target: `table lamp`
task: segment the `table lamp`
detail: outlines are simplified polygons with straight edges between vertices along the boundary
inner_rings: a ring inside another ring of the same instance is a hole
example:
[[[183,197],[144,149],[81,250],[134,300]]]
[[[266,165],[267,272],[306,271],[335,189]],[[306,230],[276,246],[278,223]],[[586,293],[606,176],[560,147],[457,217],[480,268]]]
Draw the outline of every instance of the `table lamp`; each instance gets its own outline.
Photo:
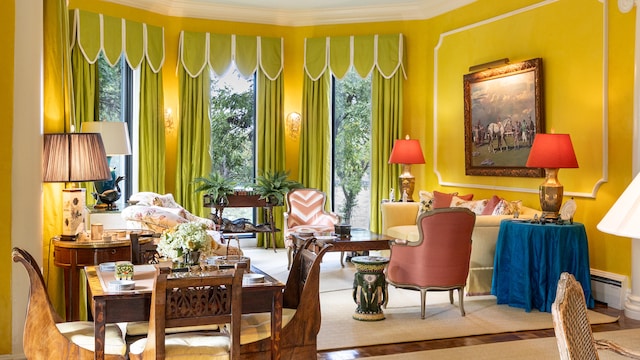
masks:
[[[403,168],[399,180],[401,195],[406,192],[408,201],[413,201],[412,196],[415,186],[415,178],[411,173],[411,164],[424,164],[425,162],[419,141],[415,139],[410,139],[408,134],[405,139],[399,139],[395,141],[388,163],[391,164],[402,164]]]
[[[578,168],[578,164],[569,134],[536,134],[526,163],[526,167],[544,168],[545,172],[545,180],[539,187],[539,195],[542,214],[546,219],[557,219],[559,211],[561,207],[563,198],[563,187],[558,180],[557,175],[560,168]]]
[[[106,155],[100,134],[94,133],[60,133],[56,134],[44,134],[43,161],[43,182],[54,182],[75,183],[87,181],[97,181],[109,179],[111,175],[106,159]],[[79,188],[76,183],[70,188],[63,189],[62,208],[63,219],[61,240],[75,240],[77,236],[84,228],[85,207],[86,199],[85,189]]]
[[[115,122],[103,121],[92,121],[90,122],[83,122],[81,126],[81,132],[86,133],[97,133],[101,134],[107,158],[108,165],[111,170],[111,178],[106,181],[95,182],[94,185],[96,192],[95,197],[98,203],[93,207],[99,209],[118,210],[114,203],[120,198],[120,189],[118,185],[120,181],[124,180],[124,176],[117,177],[115,169],[112,165],[112,156],[131,155],[131,149],[130,140],[127,123],[119,121]]]
[[[623,237],[627,237],[632,238],[632,267],[631,282],[632,280],[631,292],[628,296],[625,302],[625,316],[636,320],[640,320],[640,222],[638,221],[640,218],[640,175],[637,175],[617,200],[598,224],[597,229],[605,233]]]

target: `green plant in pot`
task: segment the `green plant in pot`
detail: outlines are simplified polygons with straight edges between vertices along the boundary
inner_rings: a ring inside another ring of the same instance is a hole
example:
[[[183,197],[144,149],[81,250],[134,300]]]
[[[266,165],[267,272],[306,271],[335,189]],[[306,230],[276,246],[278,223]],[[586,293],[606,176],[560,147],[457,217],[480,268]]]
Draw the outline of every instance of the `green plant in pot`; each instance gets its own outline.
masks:
[[[207,205],[207,196],[211,204],[222,205],[228,204],[227,196],[233,194],[236,183],[232,180],[224,177],[218,172],[212,172],[206,177],[199,177],[193,180],[199,186],[194,190],[197,192],[205,192],[205,205]]]
[[[288,192],[294,189],[303,188],[302,184],[296,181],[288,179],[289,173],[281,170],[278,170],[273,172],[266,171],[260,176],[256,177],[256,181],[254,189],[257,194],[260,195],[260,199],[264,199],[269,203],[275,206],[284,205],[284,198]]]

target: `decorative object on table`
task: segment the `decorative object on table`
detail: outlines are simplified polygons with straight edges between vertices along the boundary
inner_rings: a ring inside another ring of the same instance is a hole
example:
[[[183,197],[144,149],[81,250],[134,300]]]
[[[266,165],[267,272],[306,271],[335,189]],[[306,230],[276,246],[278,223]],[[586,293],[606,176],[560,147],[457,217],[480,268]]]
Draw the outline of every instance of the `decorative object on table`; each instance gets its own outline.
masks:
[[[123,181],[125,177],[116,173],[116,167],[112,164],[114,156],[123,156],[132,154],[128,127],[126,122],[116,121],[91,121],[89,122],[83,122],[81,126],[81,132],[86,133],[100,133],[102,137],[107,157],[107,161],[111,172],[111,178],[108,180],[94,183],[94,187],[96,191],[91,194],[97,202],[94,208],[98,209],[113,210],[117,210],[116,202],[121,198],[121,191],[119,183]]]
[[[179,264],[193,265],[198,263],[200,254],[209,251],[211,247],[211,240],[207,234],[205,225],[193,222],[178,223],[176,226],[163,232],[157,247],[157,251],[164,256]]]
[[[353,298],[357,305],[356,311],[352,316],[354,320],[371,321],[384,320],[385,318],[382,307],[388,301],[388,296],[384,271],[386,265],[390,258],[374,256],[355,256],[350,261],[355,265],[357,271],[354,277],[353,293]]]
[[[95,240],[98,241],[102,240],[104,229],[103,224],[99,223],[93,223],[95,224],[91,224],[91,240]]]
[[[128,261],[116,261],[115,264],[115,276],[116,280],[133,280],[134,274],[134,266],[132,262]]]
[[[636,175],[632,181],[597,225],[597,229],[605,233],[632,239],[631,262],[632,267],[631,272],[632,285],[631,286],[631,293],[627,295],[624,307],[625,316],[635,320],[640,320],[640,230],[640,193],[640,175]]]
[[[43,161],[43,182],[67,182],[75,183],[89,181],[98,181],[107,179],[111,177],[101,136],[94,133],[60,133],[56,134],[44,134]],[[62,231],[61,240],[75,240],[78,234],[85,230],[85,213],[87,212],[85,204],[85,188],[75,188],[63,189],[62,210]]]
[[[567,222],[573,223],[573,218],[576,211],[577,205],[574,199],[572,198],[571,198],[564,203],[560,209],[560,219],[565,222],[569,221]]]
[[[233,268],[238,263],[242,262],[247,264],[247,268],[250,269],[250,258],[241,255],[241,250],[236,254],[229,254],[229,245],[227,247],[227,252],[225,256],[216,256],[210,257],[206,259],[206,263],[210,265],[214,265],[220,268]],[[229,241],[230,246],[231,240],[236,240],[238,250],[240,250],[240,245],[239,240],[237,236],[233,236]]]
[[[262,175],[256,177],[256,183],[254,187],[256,194],[260,195],[260,199],[264,199],[275,206],[279,206],[283,205],[286,194],[295,189],[299,189],[303,187],[303,185],[296,181],[288,179],[289,172],[278,170],[274,171],[264,171]]]
[[[532,141],[537,134],[545,132],[542,63],[541,57],[511,64],[496,62],[502,66],[485,69],[493,64],[478,65],[484,70],[476,71],[476,66],[470,67],[470,73],[463,76],[464,106],[464,133],[456,136],[464,136],[465,150],[465,175],[539,177],[544,173],[539,169],[526,167],[525,163]]]
[[[539,187],[539,196],[542,212],[542,216],[547,220],[554,220],[558,219],[559,213],[563,198],[563,186],[558,180],[557,175],[560,168],[578,168],[578,164],[569,134],[537,134],[534,140],[526,165],[527,167],[544,168],[545,172],[545,180]]]
[[[199,177],[193,180],[199,186],[194,190],[197,192],[205,192],[204,201],[204,206],[209,207],[213,204],[218,205],[225,205],[228,203],[227,196],[233,194],[234,192],[235,181],[225,178],[221,173],[212,171],[207,177]]]
[[[399,178],[400,191],[404,198],[405,191],[406,193],[406,197],[408,201],[413,201],[412,197],[415,186],[415,178],[411,173],[411,164],[424,164],[425,162],[423,154],[418,140],[409,138],[407,134],[405,139],[399,139],[395,141],[388,163],[391,164],[402,164],[402,172]]]

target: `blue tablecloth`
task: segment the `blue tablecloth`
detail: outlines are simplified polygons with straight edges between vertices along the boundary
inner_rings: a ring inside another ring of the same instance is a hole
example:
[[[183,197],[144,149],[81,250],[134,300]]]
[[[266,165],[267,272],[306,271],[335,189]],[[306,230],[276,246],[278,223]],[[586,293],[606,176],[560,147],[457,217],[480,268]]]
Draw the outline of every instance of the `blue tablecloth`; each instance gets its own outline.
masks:
[[[578,223],[570,225],[540,224],[502,220],[495,253],[492,287],[491,293],[497,296],[497,303],[522,308],[528,312],[535,308],[541,311],[550,312],[552,304],[555,300],[557,284],[562,272],[569,272],[581,283],[588,307],[594,307],[594,300],[591,293],[590,271],[587,236],[583,225]]]

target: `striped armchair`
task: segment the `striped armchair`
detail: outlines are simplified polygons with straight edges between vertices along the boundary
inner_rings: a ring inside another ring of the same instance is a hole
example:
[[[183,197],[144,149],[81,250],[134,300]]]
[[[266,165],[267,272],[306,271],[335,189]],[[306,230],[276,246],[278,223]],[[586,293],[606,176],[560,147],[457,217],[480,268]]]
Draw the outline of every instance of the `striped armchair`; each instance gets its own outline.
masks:
[[[314,232],[330,232],[334,231],[334,225],[340,223],[340,217],[335,213],[325,211],[326,197],[325,193],[316,189],[305,188],[301,189],[295,189],[287,193],[286,201],[287,205],[287,210],[284,214],[284,236],[285,246],[288,251],[288,269],[292,261],[292,255],[295,244],[295,242],[291,234],[297,231]]]

